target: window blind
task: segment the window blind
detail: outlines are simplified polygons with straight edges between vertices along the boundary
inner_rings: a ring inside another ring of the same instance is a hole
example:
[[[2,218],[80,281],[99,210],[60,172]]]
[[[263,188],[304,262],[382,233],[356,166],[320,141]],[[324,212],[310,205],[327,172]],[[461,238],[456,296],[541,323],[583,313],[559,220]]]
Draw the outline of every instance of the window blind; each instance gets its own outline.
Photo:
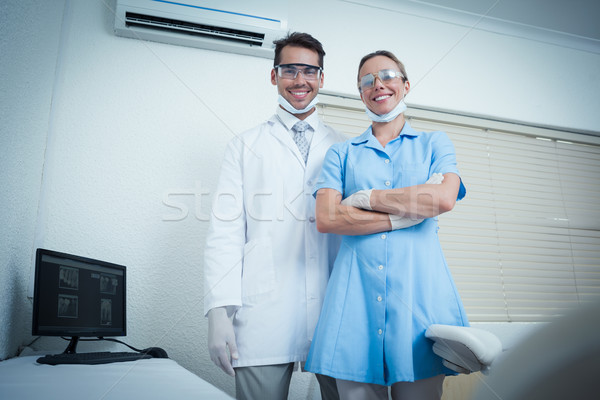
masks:
[[[467,196],[455,206],[454,211],[440,215],[440,239],[446,258],[471,322],[530,322],[547,321],[584,302],[600,298],[600,142],[595,138],[588,139],[578,134],[421,109],[409,108],[405,114],[412,127],[419,131],[445,131],[453,142],[456,149],[459,170],[467,191]],[[361,134],[370,124],[360,100],[320,95],[319,113],[325,123],[352,137]]]

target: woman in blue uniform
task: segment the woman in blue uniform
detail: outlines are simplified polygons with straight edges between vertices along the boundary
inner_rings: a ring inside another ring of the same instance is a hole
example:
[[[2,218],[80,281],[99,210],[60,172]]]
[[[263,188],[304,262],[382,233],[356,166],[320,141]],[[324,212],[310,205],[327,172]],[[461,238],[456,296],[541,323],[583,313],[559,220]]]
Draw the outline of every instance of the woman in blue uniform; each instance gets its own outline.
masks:
[[[336,378],[341,399],[388,399],[388,390],[393,399],[440,399],[444,376],[456,373],[442,365],[442,360],[432,352],[432,342],[424,336],[427,327],[432,324],[468,326],[467,317],[444,258],[438,238],[438,215],[450,211],[466,193],[457,169],[454,147],[444,132],[416,132],[404,118],[404,98],[411,88],[403,64],[389,51],[379,51],[364,56],[359,65],[358,82],[361,98],[373,123],[361,136],[333,145],[327,153],[316,189],[317,226],[320,231],[345,235],[329,282],[325,300],[306,365],[307,370]]]

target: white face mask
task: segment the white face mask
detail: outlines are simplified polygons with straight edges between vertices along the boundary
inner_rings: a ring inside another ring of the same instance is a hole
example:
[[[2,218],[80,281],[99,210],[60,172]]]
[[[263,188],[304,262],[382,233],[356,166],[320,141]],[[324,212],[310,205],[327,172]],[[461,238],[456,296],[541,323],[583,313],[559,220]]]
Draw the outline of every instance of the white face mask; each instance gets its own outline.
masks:
[[[317,96],[304,108],[300,110],[297,109],[292,106],[283,96],[279,95],[278,98],[278,103],[287,111],[293,114],[301,114],[305,113],[309,111],[319,102]]]
[[[404,100],[403,98],[395,108],[386,114],[380,115],[374,113],[365,106],[365,110],[368,116],[372,121],[377,122],[389,122],[395,119],[399,115],[407,109],[406,103],[405,105]]]

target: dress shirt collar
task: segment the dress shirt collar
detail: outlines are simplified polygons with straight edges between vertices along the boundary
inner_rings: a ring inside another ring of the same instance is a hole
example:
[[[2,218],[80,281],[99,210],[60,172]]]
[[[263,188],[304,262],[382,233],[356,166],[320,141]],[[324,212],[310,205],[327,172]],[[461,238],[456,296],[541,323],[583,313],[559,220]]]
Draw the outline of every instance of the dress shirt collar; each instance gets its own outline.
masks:
[[[291,131],[292,127],[300,120],[292,114],[286,111],[278,106],[276,112],[276,113],[280,120],[287,129],[289,131]],[[317,129],[319,122],[318,112],[316,110],[307,117],[304,121],[308,123],[314,132]]]

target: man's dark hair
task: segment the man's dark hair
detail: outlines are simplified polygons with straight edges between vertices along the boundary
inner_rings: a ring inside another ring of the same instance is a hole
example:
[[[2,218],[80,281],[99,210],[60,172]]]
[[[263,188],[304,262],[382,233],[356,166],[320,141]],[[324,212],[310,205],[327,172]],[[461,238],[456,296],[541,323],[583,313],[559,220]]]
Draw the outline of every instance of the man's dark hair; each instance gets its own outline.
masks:
[[[320,42],[309,34],[298,32],[289,33],[286,37],[274,41],[275,49],[274,66],[279,65],[281,58],[281,51],[286,46],[292,46],[305,48],[317,52],[319,57],[319,66],[323,69],[325,52]]]

